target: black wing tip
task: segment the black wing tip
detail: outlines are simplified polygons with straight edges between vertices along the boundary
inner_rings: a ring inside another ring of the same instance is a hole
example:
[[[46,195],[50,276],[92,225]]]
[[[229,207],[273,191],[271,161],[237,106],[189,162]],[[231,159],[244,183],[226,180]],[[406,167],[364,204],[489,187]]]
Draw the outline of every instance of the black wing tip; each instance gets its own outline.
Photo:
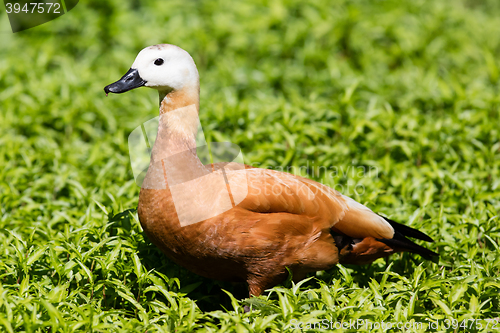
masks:
[[[383,218],[394,228],[394,230],[400,233],[404,236],[405,236],[421,240],[428,242],[434,242],[434,240],[430,237],[424,233],[418,230],[397,222],[386,217],[379,215]]]
[[[396,232],[393,239],[378,239],[376,240],[394,248],[398,248],[406,250],[418,254],[427,260],[432,260],[433,257],[439,257],[439,254],[428,249],[415,243],[408,239],[402,234],[398,232]]]

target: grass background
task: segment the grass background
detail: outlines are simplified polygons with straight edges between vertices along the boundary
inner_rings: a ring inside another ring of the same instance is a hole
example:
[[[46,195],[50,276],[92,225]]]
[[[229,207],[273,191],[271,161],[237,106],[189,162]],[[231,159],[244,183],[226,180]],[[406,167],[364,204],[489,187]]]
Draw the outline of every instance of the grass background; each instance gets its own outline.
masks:
[[[483,329],[457,327],[458,331],[490,331],[485,320],[500,317],[500,233],[498,213],[500,209],[500,71],[500,4],[497,0],[311,1],[185,1],[82,0],[71,12],[47,24],[19,33],[1,33],[0,69],[0,331],[12,332],[135,331],[173,331],[268,332],[291,331],[295,322],[367,320],[402,323],[441,319],[439,331],[446,331],[444,320],[482,319]],[[176,44],[190,52],[197,63],[201,78],[201,119],[208,141],[232,141],[242,147],[246,162],[263,167],[302,167],[303,174],[343,191],[375,211],[425,232],[437,241],[429,247],[442,255],[437,262],[423,262],[417,255],[399,254],[363,267],[338,266],[295,287],[288,282],[251,301],[255,309],[246,315],[232,295],[242,294],[242,287],[201,278],[168,261],[143,235],[135,213],[140,188],[134,183],[128,155],[127,136],[136,126],[157,115],[157,93],[146,88],[105,98],[102,88],[122,76],[142,47],[163,42]],[[4,28],[9,23],[3,13],[0,23]]]

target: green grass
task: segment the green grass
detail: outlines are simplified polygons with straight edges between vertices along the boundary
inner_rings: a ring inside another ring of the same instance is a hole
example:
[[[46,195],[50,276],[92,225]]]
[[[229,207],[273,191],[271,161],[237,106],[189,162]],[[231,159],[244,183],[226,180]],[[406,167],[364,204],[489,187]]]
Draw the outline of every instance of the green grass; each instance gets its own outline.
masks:
[[[133,331],[171,331],[270,332],[291,331],[296,323],[314,323],[319,321],[424,322],[440,320],[439,331],[446,331],[447,320],[481,319],[482,329],[456,328],[460,331],[492,331],[486,320],[500,317],[500,81],[500,4],[497,0],[455,1],[392,0],[376,1],[290,1],[156,1],[88,0],[53,22],[16,34],[1,34],[0,64],[0,331],[12,332]],[[191,52],[201,74],[201,120],[208,141],[231,141],[241,146],[247,163],[270,168],[301,167],[302,174],[336,188],[382,214],[423,231],[436,240],[429,248],[440,253],[439,262],[422,261],[417,255],[399,254],[363,267],[339,266],[316,274],[300,285],[283,284],[250,301],[235,301],[245,293],[244,287],[201,278],[170,262],[144,237],[135,212],[140,188],[134,182],[128,155],[127,136],[136,126],[157,115],[157,93],[144,89],[106,98],[102,88],[124,74],[141,48],[161,42],[176,44]],[[254,311],[244,314],[242,306],[252,303]],[[0,24],[5,27],[7,16],[2,14]],[[407,330],[426,332],[426,327]]]

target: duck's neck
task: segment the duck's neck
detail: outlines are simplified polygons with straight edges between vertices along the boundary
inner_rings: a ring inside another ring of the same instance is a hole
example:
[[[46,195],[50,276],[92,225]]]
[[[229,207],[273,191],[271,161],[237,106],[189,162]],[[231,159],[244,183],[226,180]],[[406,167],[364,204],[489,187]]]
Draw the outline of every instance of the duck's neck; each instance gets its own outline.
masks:
[[[195,149],[196,147],[196,139],[199,123],[198,112],[199,114],[199,84],[193,84],[180,90],[167,93],[160,92],[160,111],[158,132],[155,144],[153,148],[151,157],[152,161],[158,161],[179,153]]]
[[[197,85],[178,91],[174,91],[164,95],[160,95],[160,112],[158,133],[152,150],[150,163],[154,166],[148,170],[148,178],[147,187],[151,182],[155,185],[158,179],[162,179],[167,182],[169,186],[186,182],[190,180],[203,176],[207,171],[199,159],[196,152],[196,137],[200,123],[198,115],[199,107],[199,89]]]
[[[199,83],[200,82],[196,81],[191,84],[184,86],[181,90],[163,91],[159,91],[160,103],[160,115],[179,109],[186,106],[195,105],[197,110],[199,110]]]

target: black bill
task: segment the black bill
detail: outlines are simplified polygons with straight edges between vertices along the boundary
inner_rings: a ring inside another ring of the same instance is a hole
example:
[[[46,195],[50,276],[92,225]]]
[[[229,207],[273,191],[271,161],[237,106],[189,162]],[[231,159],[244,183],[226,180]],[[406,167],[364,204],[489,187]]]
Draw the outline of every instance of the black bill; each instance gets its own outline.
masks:
[[[104,88],[106,95],[111,92],[114,93],[122,93],[145,85],[146,81],[141,78],[137,69],[130,68],[126,74],[119,80],[109,85]]]

